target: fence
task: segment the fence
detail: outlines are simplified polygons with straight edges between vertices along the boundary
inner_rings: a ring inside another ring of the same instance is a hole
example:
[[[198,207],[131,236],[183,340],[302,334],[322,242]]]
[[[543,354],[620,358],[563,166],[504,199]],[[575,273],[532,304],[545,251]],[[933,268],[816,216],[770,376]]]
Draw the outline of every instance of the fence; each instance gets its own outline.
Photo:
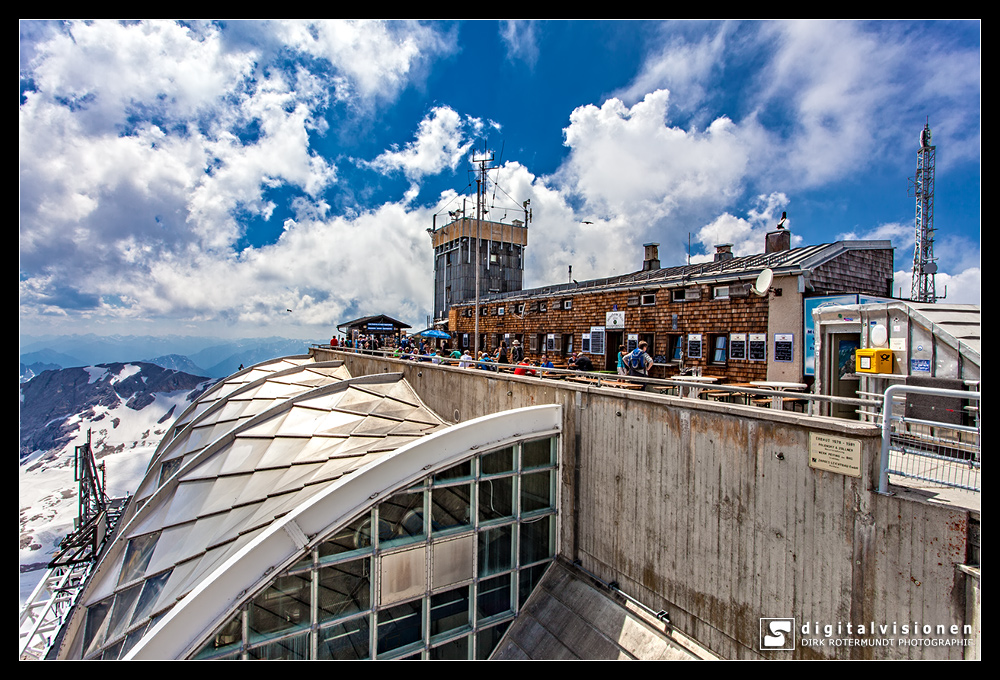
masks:
[[[976,492],[981,492],[981,426],[979,406],[980,392],[898,385],[886,388],[883,398],[883,433],[880,466],[879,493],[888,492],[889,474]],[[969,403],[964,409],[975,418],[973,426],[903,416],[894,413],[895,397],[909,394],[958,399]]]

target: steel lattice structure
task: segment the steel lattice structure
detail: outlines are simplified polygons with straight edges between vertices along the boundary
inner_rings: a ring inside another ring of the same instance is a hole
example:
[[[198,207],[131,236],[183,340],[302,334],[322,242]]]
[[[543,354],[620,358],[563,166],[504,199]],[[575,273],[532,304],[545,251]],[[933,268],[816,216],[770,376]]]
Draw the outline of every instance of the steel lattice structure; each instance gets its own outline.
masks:
[[[931,130],[926,122],[920,136],[920,148],[917,153],[917,167],[915,177],[911,178],[911,195],[916,198],[915,237],[911,290],[911,299],[915,301],[935,303],[937,299],[935,284],[935,277],[937,266],[933,252],[934,232],[934,191],[936,147],[931,145]]]

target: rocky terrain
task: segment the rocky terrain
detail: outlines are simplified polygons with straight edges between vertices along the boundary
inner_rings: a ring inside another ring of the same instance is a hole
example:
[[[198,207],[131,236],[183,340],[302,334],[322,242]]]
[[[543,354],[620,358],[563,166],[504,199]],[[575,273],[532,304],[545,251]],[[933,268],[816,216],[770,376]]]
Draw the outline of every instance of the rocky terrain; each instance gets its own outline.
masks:
[[[170,422],[215,381],[141,361],[45,371],[20,387],[19,488],[19,534],[20,596],[23,603],[60,541],[72,529],[77,510],[77,490],[73,467],[74,447],[85,442],[89,430],[95,457],[106,466],[107,492],[112,496],[123,496],[135,489]]]

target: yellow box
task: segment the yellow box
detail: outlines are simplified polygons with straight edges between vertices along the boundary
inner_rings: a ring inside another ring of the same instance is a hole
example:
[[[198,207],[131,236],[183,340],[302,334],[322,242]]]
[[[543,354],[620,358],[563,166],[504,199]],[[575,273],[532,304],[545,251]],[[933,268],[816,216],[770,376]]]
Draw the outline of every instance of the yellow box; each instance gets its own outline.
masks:
[[[894,364],[892,350],[881,348],[867,348],[863,349],[857,349],[855,353],[856,361],[856,373],[892,373]]]

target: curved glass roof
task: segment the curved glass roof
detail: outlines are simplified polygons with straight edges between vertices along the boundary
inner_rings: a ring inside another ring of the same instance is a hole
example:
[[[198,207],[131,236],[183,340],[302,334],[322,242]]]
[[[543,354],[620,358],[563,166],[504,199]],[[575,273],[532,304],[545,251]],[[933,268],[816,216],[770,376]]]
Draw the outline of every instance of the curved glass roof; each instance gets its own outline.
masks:
[[[304,356],[254,366],[214,386],[185,411],[163,440],[126,516],[91,576],[66,627],[60,658],[124,658],[133,647],[147,658],[176,658],[190,651],[190,645],[213,630],[245,596],[248,587],[259,585],[273,570],[286,567],[339,518],[345,522],[384,493],[401,487],[483,445],[500,445],[511,432],[555,432],[561,421],[551,413],[559,407],[534,407],[535,416],[521,417],[514,411],[480,420],[498,420],[491,428],[476,427],[477,420],[452,428],[425,406],[399,373],[351,378],[339,362],[315,362]]]

